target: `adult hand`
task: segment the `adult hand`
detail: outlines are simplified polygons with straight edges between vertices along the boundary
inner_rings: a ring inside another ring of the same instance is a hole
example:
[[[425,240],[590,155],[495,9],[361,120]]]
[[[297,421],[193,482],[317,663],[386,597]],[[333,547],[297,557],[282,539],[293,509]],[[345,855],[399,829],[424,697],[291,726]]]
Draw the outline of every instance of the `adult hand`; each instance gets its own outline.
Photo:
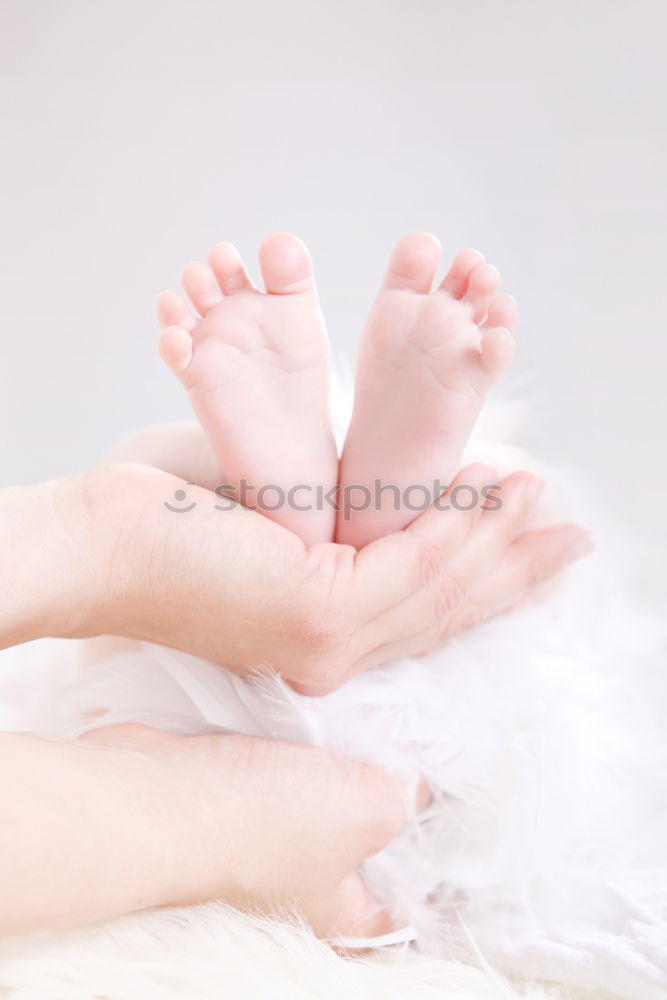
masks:
[[[396,657],[419,653],[512,606],[539,583],[591,549],[590,540],[573,524],[526,532],[529,514],[539,495],[541,483],[528,473],[515,473],[500,482],[500,509],[428,509],[405,530],[378,540],[358,552],[350,547],[327,542],[307,549],[298,538],[265,517],[152,467],[113,463],[73,478],[0,493],[3,565],[13,567],[13,576],[5,575],[0,613],[0,633],[4,646],[42,635],[80,637],[104,634],[132,636],[181,649],[241,672],[265,663],[308,694],[332,690],[358,671]],[[484,485],[494,481],[494,471],[475,465],[462,473],[449,494],[463,484],[480,495]]]
[[[124,725],[99,729],[76,741],[54,741],[27,734],[0,734],[0,789],[4,808],[0,842],[0,934],[23,933],[106,919],[146,907],[193,904],[219,898],[241,910],[279,916],[290,910],[300,913],[320,936],[377,936],[392,929],[390,918],[365,887],[356,869],[360,862],[385,847],[405,824],[413,808],[425,805],[429,794],[423,785],[409,793],[406,783],[373,766],[346,758],[327,750],[235,735],[173,736],[145,726]]]

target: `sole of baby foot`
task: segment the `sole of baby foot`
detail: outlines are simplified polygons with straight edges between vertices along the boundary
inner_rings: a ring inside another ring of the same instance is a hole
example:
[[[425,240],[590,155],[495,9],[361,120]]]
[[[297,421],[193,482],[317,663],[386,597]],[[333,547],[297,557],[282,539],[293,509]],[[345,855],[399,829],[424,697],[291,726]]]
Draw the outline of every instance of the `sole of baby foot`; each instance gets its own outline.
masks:
[[[364,328],[357,368],[354,409],[341,461],[337,541],[359,548],[377,538],[406,526],[445,489],[460,468],[462,453],[490,388],[513,359],[517,309],[511,296],[499,296],[500,276],[477,250],[465,249],[456,256],[441,284],[432,288],[441,253],[439,241],[431,234],[415,233],[401,240],[391,255],[385,279]]]
[[[220,494],[259,510],[300,536],[308,544],[333,539],[335,511],[324,499],[336,484],[338,459],[329,416],[329,347],[309,254],[303,243],[293,235],[278,232],[264,241],[259,256],[265,291],[256,289],[235,247],[221,242],[210,251],[207,265],[195,261],[183,270],[182,285],[198,315],[194,314],[180,293],[163,292],[158,301],[158,318],[163,328],[159,350],[166,364],[186,388],[192,405],[224,471],[225,482],[220,484]]]

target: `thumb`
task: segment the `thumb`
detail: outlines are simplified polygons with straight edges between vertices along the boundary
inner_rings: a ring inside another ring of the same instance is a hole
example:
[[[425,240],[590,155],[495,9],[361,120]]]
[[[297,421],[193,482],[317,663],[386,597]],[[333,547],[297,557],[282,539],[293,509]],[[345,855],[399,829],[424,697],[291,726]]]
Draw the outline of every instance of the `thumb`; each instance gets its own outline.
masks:
[[[369,939],[377,939],[405,929],[405,924],[397,920],[367,887],[356,868],[345,876],[320,902],[317,914],[311,914],[311,922],[319,935],[342,947],[361,948],[374,946]],[[431,790],[425,779],[412,780],[390,775],[371,765],[365,765],[355,762],[364,772],[366,791],[363,803],[357,802],[357,830],[365,825],[370,831],[379,820],[380,830],[376,830],[374,836],[379,838],[370,849],[368,844],[356,855],[362,860],[386,846],[401,829],[412,812],[424,809],[431,800]],[[406,940],[405,935],[400,935],[398,940]]]
[[[315,929],[319,936],[329,939],[361,939],[381,937],[398,929],[398,925],[386,908],[369,890],[358,873],[354,872],[347,876],[329,896],[317,917]]]

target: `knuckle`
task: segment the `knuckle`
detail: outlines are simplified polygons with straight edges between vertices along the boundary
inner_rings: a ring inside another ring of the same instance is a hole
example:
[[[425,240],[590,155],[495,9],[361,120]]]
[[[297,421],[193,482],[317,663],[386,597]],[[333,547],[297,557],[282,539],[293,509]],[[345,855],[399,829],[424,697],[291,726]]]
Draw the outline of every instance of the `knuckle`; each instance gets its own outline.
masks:
[[[320,683],[313,683],[313,678],[309,676],[309,683],[305,683],[296,681],[289,681],[290,686],[299,694],[312,698],[322,697],[335,692],[343,685],[343,676],[337,673],[335,677],[331,677],[327,675],[321,677]]]
[[[484,623],[488,618],[488,610],[482,602],[474,599],[469,599],[456,615],[452,616],[443,638],[452,638],[457,636]]]
[[[516,510],[509,507],[499,512],[491,512],[487,524],[491,524],[497,543],[505,547],[511,543],[516,536],[518,527],[521,523],[521,518]]]
[[[451,575],[447,575],[441,583],[437,592],[434,611],[435,617],[438,622],[442,622],[450,618],[455,610],[460,606],[464,596],[464,588],[460,581]]]
[[[310,561],[306,566],[306,575],[300,588],[301,597],[298,618],[298,626],[304,643],[307,647],[316,651],[334,652],[348,633],[350,624],[350,612],[349,593],[346,587],[341,585],[347,578],[347,574],[341,570],[338,554],[333,557],[328,548],[312,556]]]
[[[420,576],[423,581],[427,583],[436,578],[441,571],[443,559],[443,552],[441,546],[431,540],[421,542],[418,555],[419,569]]]
[[[405,825],[407,817],[405,806],[393,780],[376,766],[371,764],[355,761],[353,778],[367,806],[365,810],[366,820],[366,839],[369,853],[374,853],[381,850],[392,841]]]
[[[339,684],[345,667],[346,633],[345,626],[340,617],[331,615],[308,605],[294,616],[290,629],[289,642],[293,656],[299,661],[291,674],[292,679],[305,687],[333,689]]]
[[[336,644],[336,633],[325,621],[307,615],[299,618],[297,622],[296,637],[299,648],[303,652],[318,655],[332,652]]]
[[[299,658],[299,667],[291,672],[291,679],[308,687],[335,689],[349,666],[356,621],[350,576],[351,560],[355,553],[355,549],[343,547],[341,552],[334,546],[322,545],[310,551],[291,592],[296,594],[290,628],[290,642],[294,655]]]

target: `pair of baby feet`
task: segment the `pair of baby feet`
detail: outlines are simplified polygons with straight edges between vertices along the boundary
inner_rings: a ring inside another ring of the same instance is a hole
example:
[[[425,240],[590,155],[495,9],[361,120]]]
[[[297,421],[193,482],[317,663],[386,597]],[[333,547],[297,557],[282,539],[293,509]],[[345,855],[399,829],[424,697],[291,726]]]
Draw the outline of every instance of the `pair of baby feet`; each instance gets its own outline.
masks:
[[[311,543],[334,540],[358,548],[411,522],[424,498],[443,490],[459,470],[462,452],[491,385],[513,359],[517,306],[511,296],[499,296],[499,274],[476,250],[463,250],[456,256],[442,284],[432,289],[442,250],[436,238],[423,232],[401,239],[391,255],[384,281],[364,328],[357,369],[353,415],[339,464],[329,413],[330,351],[309,253],[298,237],[275,233],[262,244],[259,255],[265,291],[258,291],[233,245],[221,242],[208,255],[208,266],[193,262],[183,271],[182,284],[199,316],[194,315],[180,294],[163,292],[158,300],[162,357],[186,388],[196,414],[225,472],[225,493],[261,511]]]

